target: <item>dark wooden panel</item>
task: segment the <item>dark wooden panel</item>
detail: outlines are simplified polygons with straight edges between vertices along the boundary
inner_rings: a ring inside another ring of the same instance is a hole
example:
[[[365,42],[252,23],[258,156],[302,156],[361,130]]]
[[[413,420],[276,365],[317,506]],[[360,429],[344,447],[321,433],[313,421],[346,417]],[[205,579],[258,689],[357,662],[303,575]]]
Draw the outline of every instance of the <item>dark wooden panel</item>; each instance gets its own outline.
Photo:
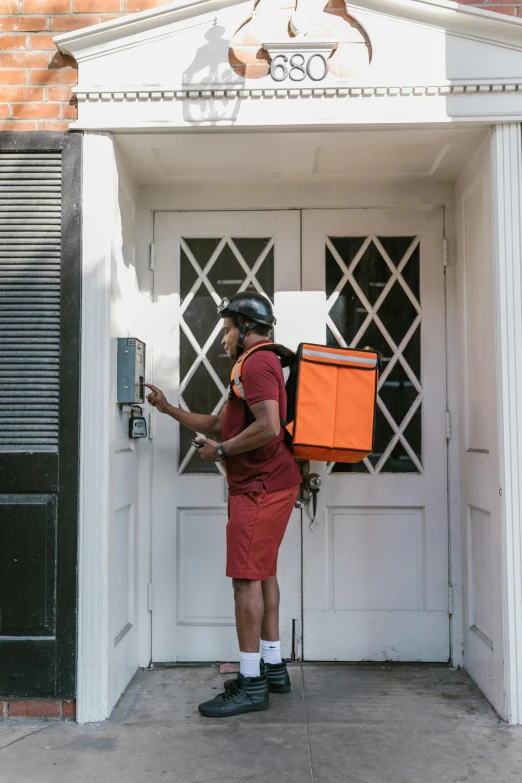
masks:
[[[14,326],[4,326],[11,340],[0,359],[10,360],[11,354],[25,385],[17,401],[9,391],[9,379],[4,373],[3,417],[8,426],[0,447],[0,554],[0,605],[5,606],[0,633],[0,696],[43,696],[69,698],[75,697],[77,610],[77,527],[78,515],[81,271],[81,135],[72,133],[0,133],[0,153],[6,175],[3,210],[8,223],[3,235],[3,298],[9,301],[4,320],[10,317]],[[47,346],[44,334],[27,335],[35,322],[23,297],[38,297],[39,287],[52,299],[59,280],[60,305],[56,326]],[[60,168],[57,172],[53,157],[53,177],[62,184],[57,201],[54,184],[45,205],[37,196],[50,169],[41,166],[49,152],[60,153]],[[41,228],[53,241],[54,261],[33,250]],[[43,372],[38,366],[48,356],[59,374],[48,372],[49,390],[37,380]],[[8,212],[17,213],[22,207],[29,229],[20,235]],[[15,160],[20,172],[20,186],[14,183],[22,198],[12,198],[9,182],[16,170],[10,164]],[[42,431],[58,433],[51,444],[49,435],[38,435],[37,416],[42,417]],[[26,187],[32,176],[31,165],[35,166],[34,194]],[[31,380],[34,375],[34,387],[48,392],[49,399],[32,391]],[[22,403],[26,396],[36,413],[26,413]],[[17,356],[33,361],[26,369]],[[43,214],[50,216],[49,226],[42,225]],[[56,229],[56,213],[60,214],[58,233]],[[54,349],[59,340],[59,355]],[[15,393],[20,384],[12,384]],[[28,238],[34,243],[26,248]]]
[[[55,636],[55,610],[56,512],[56,500],[54,495],[0,495],[0,636]]]
[[[45,492],[57,492],[59,487],[58,460],[58,454],[54,453],[35,453],[37,454],[4,452],[0,454],[0,494],[6,493]]]
[[[21,151],[0,149],[0,452],[57,452],[59,431],[60,309],[60,279],[62,232],[62,152],[58,150]]]
[[[55,695],[50,692],[49,683],[54,683],[56,679],[56,642],[52,640],[42,640],[36,643],[28,643],[27,641],[5,640],[0,639],[1,685],[0,696],[5,697],[19,697],[23,696],[46,697]]]

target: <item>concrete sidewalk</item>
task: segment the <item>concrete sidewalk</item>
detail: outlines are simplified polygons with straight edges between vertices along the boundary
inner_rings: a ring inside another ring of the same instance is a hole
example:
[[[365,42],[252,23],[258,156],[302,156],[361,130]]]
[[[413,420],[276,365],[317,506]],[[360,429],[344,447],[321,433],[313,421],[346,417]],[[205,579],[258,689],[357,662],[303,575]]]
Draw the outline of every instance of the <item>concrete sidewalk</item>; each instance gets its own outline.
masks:
[[[109,722],[81,726],[71,723],[0,723],[0,783],[190,783],[443,783],[520,783],[522,779],[522,728],[505,726],[465,673],[435,666],[317,665],[292,665],[293,693],[283,696],[271,696],[271,709],[226,720],[201,718],[196,705],[219,691],[224,677],[214,668],[178,668],[138,672]]]

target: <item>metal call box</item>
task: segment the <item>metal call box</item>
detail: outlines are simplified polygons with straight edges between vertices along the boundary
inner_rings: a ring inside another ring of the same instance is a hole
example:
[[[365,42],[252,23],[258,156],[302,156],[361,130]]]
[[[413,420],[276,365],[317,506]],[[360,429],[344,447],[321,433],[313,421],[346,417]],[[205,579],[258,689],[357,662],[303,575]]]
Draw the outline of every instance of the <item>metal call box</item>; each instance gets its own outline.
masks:
[[[144,404],[144,390],[143,386],[145,370],[145,344],[136,338],[117,338],[117,404]]]

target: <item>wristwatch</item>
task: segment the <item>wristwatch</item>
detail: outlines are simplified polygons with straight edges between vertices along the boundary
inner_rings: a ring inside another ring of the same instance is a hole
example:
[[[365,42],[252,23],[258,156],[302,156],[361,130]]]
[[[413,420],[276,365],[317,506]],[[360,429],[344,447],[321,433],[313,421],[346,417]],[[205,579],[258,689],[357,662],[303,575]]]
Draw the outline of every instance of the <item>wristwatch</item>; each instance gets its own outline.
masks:
[[[218,456],[221,460],[225,460],[227,456],[226,452],[223,446],[223,444],[219,444],[216,449],[216,452]]]

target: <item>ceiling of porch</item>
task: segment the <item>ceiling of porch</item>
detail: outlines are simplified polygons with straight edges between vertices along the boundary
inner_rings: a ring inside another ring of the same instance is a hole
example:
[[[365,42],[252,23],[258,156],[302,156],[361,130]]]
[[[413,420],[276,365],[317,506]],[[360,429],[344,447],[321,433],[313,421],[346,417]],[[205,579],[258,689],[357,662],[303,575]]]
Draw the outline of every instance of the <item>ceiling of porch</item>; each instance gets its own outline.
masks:
[[[124,134],[118,136],[118,144],[129,171],[140,185],[167,185],[182,181],[197,181],[221,179],[274,179],[320,181],[411,180],[453,181],[480,145],[487,132],[485,127],[415,130],[398,130],[284,133]]]

